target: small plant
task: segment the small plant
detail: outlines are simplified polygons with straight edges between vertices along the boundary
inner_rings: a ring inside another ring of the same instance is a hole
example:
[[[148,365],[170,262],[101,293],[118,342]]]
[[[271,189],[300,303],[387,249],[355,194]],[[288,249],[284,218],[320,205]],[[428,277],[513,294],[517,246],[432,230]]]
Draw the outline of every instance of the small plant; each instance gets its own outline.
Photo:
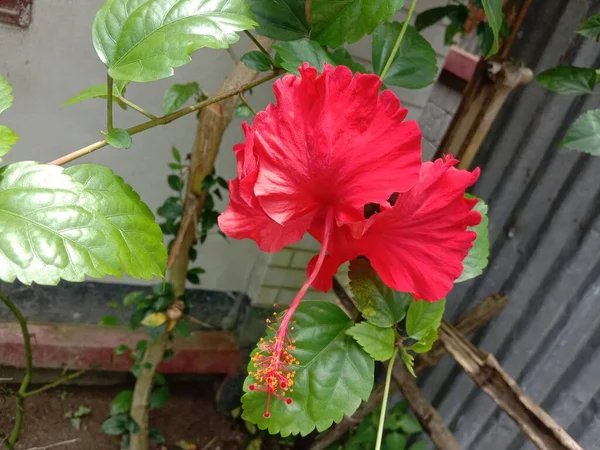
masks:
[[[70,411],[65,414],[65,418],[69,419],[73,427],[77,430],[81,429],[82,422],[82,418],[90,414],[91,414],[92,410],[88,407],[84,406],[79,406],[77,410],[73,411]]]

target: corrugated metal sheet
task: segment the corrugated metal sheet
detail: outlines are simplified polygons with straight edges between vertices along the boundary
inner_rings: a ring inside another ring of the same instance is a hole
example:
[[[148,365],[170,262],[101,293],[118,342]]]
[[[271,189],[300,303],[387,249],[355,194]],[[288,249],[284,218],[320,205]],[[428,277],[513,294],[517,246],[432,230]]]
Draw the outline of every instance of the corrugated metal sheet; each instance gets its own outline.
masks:
[[[560,149],[559,144],[568,127],[582,111],[600,107],[599,96],[571,97],[554,95],[534,84],[513,94],[505,106],[476,160],[483,173],[473,192],[488,201],[490,209],[491,262],[485,274],[472,282],[458,286],[449,298],[447,315],[454,320],[490,293],[500,292],[510,297],[509,306],[491,324],[472,339],[479,347],[495,354],[503,366],[535,401],[539,402],[587,450],[600,449],[600,158]],[[422,386],[465,449],[511,449],[532,448],[509,418],[447,357],[421,381]],[[584,18],[600,11],[600,2],[579,0],[534,1],[515,47],[514,56],[536,72],[561,64],[600,67],[600,44],[575,35],[575,31]]]

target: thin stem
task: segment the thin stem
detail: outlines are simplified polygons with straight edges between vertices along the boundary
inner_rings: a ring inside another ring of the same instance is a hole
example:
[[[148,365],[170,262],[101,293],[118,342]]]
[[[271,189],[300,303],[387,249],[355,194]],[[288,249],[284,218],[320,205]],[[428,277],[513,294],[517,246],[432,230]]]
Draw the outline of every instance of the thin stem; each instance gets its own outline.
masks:
[[[242,103],[251,111],[253,115],[256,115],[256,110],[252,107],[243,94],[240,94],[239,96]]]
[[[388,399],[391,381],[395,360],[399,351],[399,346],[397,345],[391,358],[388,363],[386,378],[384,387],[384,391],[381,410],[379,420],[378,432],[377,437],[375,450],[381,450],[381,447],[383,435],[387,406]]]
[[[32,354],[30,336],[27,325],[27,321],[20,311],[7,295],[0,294],[0,300],[6,305],[16,318],[20,325],[24,343],[25,351],[26,365],[25,374],[18,391],[15,395],[16,408],[15,415],[15,422],[11,433],[6,443],[7,447],[12,450],[19,439],[23,421],[24,409],[24,398],[32,378],[33,367],[32,360]]]
[[[404,36],[408,27],[411,18],[414,12],[418,0],[412,0],[408,13],[396,42],[380,76],[382,80],[384,79],[393,62],[393,61],[397,54]]]
[[[281,74],[282,70],[277,70],[265,76],[230,91],[215,96],[196,104],[179,110],[169,114],[137,125],[128,129],[127,132],[131,135],[139,133],[158,126],[168,124],[175,120],[188,115],[205,107],[213,104],[246,91],[275,78]],[[89,154],[108,145],[106,140],[101,140],[68,154],[48,163],[54,165],[63,165]]]
[[[131,101],[120,95],[119,100],[136,111],[149,118],[153,120],[157,119],[157,117]]]
[[[57,379],[52,382],[45,385],[37,389],[24,393],[23,396],[25,398],[41,393],[54,388],[62,384],[77,378],[84,374],[84,371],[79,371],[68,375],[66,375]]]
[[[107,73],[107,128],[109,133],[113,128],[113,81],[111,77]]]
[[[274,60],[271,56],[271,55],[262,45],[252,34],[252,33],[248,31],[244,31],[244,32],[251,40],[257,47],[257,48],[269,58],[270,66],[274,69],[276,68],[276,64]]]

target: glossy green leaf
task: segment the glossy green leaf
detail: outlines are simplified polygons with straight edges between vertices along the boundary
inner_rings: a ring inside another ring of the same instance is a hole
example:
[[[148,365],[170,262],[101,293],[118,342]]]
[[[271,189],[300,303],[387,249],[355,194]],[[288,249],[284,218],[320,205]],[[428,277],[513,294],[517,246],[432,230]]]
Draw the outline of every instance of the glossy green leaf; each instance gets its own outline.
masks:
[[[575,150],[595,155],[600,155],[600,109],[595,109],[587,112],[581,115],[571,126],[568,131],[566,136],[561,144],[568,149]]]
[[[99,323],[101,326],[112,327],[117,325],[118,323],[117,318],[114,316],[105,316],[103,317],[102,317]]]
[[[322,70],[324,63],[334,64],[334,61],[321,44],[315,41],[303,39],[298,41],[276,43],[273,47],[278,53],[281,60],[280,65],[289,72],[298,74],[298,68],[303,62],[307,62],[312,66]]]
[[[480,224],[474,227],[469,227],[469,230],[477,233],[477,237],[468,253],[467,257],[463,261],[463,271],[461,275],[455,282],[460,282],[468,280],[478,276],[482,273],[487,266],[489,255],[489,241],[488,232],[489,220],[487,215],[488,209],[487,205],[482,199],[478,199],[478,202],[472,210],[481,213],[482,219]],[[467,195],[468,198],[474,198],[473,196]]]
[[[6,126],[0,124],[0,162],[3,161],[1,157],[7,154],[11,149],[14,144],[19,140],[19,136],[16,133]]]
[[[163,243],[162,233],[151,211],[140,198],[138,194],[120,177],[113,173],[109,168],[91,164],[69,167],[65,172],[72,179],[85,187],[86,196],[84,202],[80,201],[80,205],[87,209],[103,216],[108,224],[111,233],[110,237],[117,247],[119,265],[125,273],[136,278],[150,279],[154,277],[163,277],[165,273],[167,253]]]
[[[117,346],[114,351],[116,355],[121,355],[126,353],[130,350],[129,349],[125,344],[120,344],[122,345]]]
[[[14,99],[12,86],[10,84],[7,79],[0,75],[0,113],[4,112],[7,109],[12,106]]]
[[[420,340],[428,333],[430,328],[439,329],[444,312],[446,300],[444,299],[436,302],[428,302],[424,300],[419,300],[412,303],[409,308],[406,319],[406,332],[412,339]]]
[[[125,390],[119,392],[112,401],[110,407],[110,415],[113,416],[123,413],[129,413],[131,407],[133,396],[133,390]]]
[[[363,420],[352,435],[344,445],[343,450],[365,450],[365,448],[373,448],[375,444],[377,436],[377,428],[367,421],[368,420]],[[332,447],[337,450],[342,450],[342,446],[338,448]]]
[[[174,190],[179,192],[183,190],[184,186],[184,182],[182,178],[177,175],[169,175],[167,179],[169,187]]]
[[[427,40],[423,38],[414,26],[408,26],[398,52],[385,76],[384,83],[411,89],[420,89],[434,82],[437,72],[437,61],[435,52]],[[395,43],[402,29],[402,24],[397,22],[383,23],[375,30],[372,43],[372,54],[374,70],[376,74],[381,74],[391,54]]]
[[[60,167],[29,162],[22,162],[0,167],[0,279],[11,283],[16,277],[25,284],[56,285],[60,279],[82,282],[86,276],[97,277],[121,274],[116,256],[116,248],[110,239],[111,231],[104,218],[80,205],[87,196],[84,187],[66,175]]]
[[[588,94],[592,92],[597,82],[597,75],[595,70],[590,68],[569,66],[563,66],[544,71],[536,76],[536,79],[541,86],[550,91],[564,95],[571,95]]]
[[[156,409],[161,408],[165,406],[169,396],[170,392],[169,388],[165,385],[153,391],[151,395],[151,408]]]
[[[132,138],[130,134],[125,129],[119,128],[113,128],[106,136],[106,140],[108,144],[115,148],[122,149],[127,149],[131,147],[132,143]]]
[[[280,41],[290,41],[300,39],[309,35],[309,27],[306,20],[305,11],[305,0],[247,0],[259,26],[255,31],[264,36]]]
[[[341,45],[345,42],[352,43],[357,41],[367,34],[371,34],[379,24],[390,19],[404,4],[404,0],[312,0],[311,17],[310,23],[311,27],[310,38],[316,40],[323,44],[334,48]]]
[[[374,360],[381,361],[388,361],[392,356],[394,351],[395,335],[393,328],[384,328],[378,327],[367,322],[360,322],[345,332],[354,338],[360,345]]]
[[[197,82],[190,82],[192,83],[180,84],[173,84],[166,90],[162,102],[162,108],[165,114],[171,113],[177,110],[185,104],[192,97],[200,92],[200,88]],[[181,163],[181,160],[177,161]]]
[[[142,291],[134,291],[126,295],[123,299],[123,305],[126,307],[134,306],[140,301],[146,298],[146,294]]]
[[[93,43],[99,58],[108,68],[109,75],[116,79],[143,82],[159,80],[172,75],[175,68],[182,66],[191,60],[189,55],[199,48],[206,47],[218,49],[227,47],[239,39],[237,32],[253,28],[256,24],[252,18],[252,14],[245,0],[138,0],[134,2],[123,0],[107,0],[95,17],[92,30]]]
[[[430,327],[422,338],[412,345],[406,349],[411,350],[417,353],[424,353],[429,352],[432,348],[433,344],[434,344],[438,337],[438,332],[436,327]]]
[[[494,44],[494,37],[493,32],[488,23],[483,22],[478,25],[476,32],[477,34],[479,48],[482,54],[486,55],[491,52],[491,50]]]
[[[106,99],[108,94],[107,89],[107,84],[105,83],[103,84],[97,85],[86,88],[76,95],[67,100],[61,107],[67,107],[85,100],[96,98]],[[113,85],[113,98],[118,99],[120,94],[124,88],[126,83],[122,81],[115,81]]]
[[[242,103],[241,102],[236,108],[235,111],[235,115],[236,117],[245,118],[252,117],[255,115],[249,107]]]
[[[427,441],[423,440],[419,440],[411,444],[411,445],[408,450],[427,450]]]
[[[167,219],[180,219],[183,215],[183,206],[179,197],[170,197],[158,208],[157,213],[158,215]]]
[[[101,429],[104,434],[117,436],[127,432],[128,418],[127,414],[121,414],[114,416],[110,417],[102,424]]]
[[[183,338],[188,338],[191,336],[192,332],[191,328],[188,322],[183,320],[181,320],[177,322],[175,329],[176,333]]]
[[[491,56],[496,53],[497,53],[499,45],[499,35],[504,20],[502,12],[502,0],[482,0],[482,5],[488,22],[493,34],[493,43],[489,51],[486,56]]]
[[[416,418],[409,414],[405,414],[401,419],[398,424],[401,430],[407,434],[414,434],[422,432],[422,427]]]
[[[578,34],[579,34],[588,38],[598,40],[600,33],[600,14],[595,14],[597,15],[592,16],[585,20],[577,30]]]
[[[404,450],[406,446],[406,437],[400,433],[394,432],[395,433],[390,433],[386,435],[383,441],[383,450]]]
[[[416,377],[416,375],[414,371],[414,357],[403,347],[402,348],[401,346],[400,353],[402,360],[410,374],[414,377]]]
[[[290,395],[293,400],[291,406],[274,398],[271,403],[271,418],[264,418],[267,394],[263,392],[249,391],[248,386],[255,381],[250,377],[246,378],[245,388],[246,392],[242,398],[244,411],[242,418],[258,425],[259,429],[267,429],[272,434],[279,433],[283,436],[300,433],[305,436],[315,429],[322,431],[328,428],[332,423],[341,421],[345,415],[351,416],[362,402],[369,398],[373,386],[374,376],[374,362],[362,349],[354,339],[345,333],[354,324],[341,309],[333,304],[325,302],[311,302],[305,301],[299,307],[295,315],[292,333],[296,349],[293,354],[301,363],[291,369],[296,371],[294,390]],[[266,340],[273,336],[273,332],[268,332]]]
[[[246,65],[250,69],[260,72],[264,72],[270,70],[271,66],[270,59],[264,52],[260,51],[252,51],[244,54],[239,60]]]
[[[413,298],[410,294],[398,292],[386,286],[367,260],[363,259],[356,259],[350,262],[349,276],[350,280],[350,285],[356,305],[364,317],[371,323],[380,327],[391,327],[405,317],[407,310],[412,303],[414,303]]]
[[[338,48],[329,52],[329,56],[333,61],[335,65],[343,65],[351,69],[353,73],[369,73],[369,71],[361,64],[355,61],[350,54],[347,49],[343,47]]]

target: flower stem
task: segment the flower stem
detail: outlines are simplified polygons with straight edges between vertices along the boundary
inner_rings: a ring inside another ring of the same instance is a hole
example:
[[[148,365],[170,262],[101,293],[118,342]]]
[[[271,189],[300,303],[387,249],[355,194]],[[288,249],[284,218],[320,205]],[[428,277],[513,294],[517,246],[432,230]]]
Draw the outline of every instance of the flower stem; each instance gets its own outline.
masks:
[[[239,96],[242,103],[250,110],[253,115],[256,115],[257,112],[256,111],[250,104],[242,93]]]
[[[107,128],[109,133],[113,128],[113,79],[107,73]]]
[[[261,52],[265,54],[269,59],[270,64],[273,69],[277,67],[275,62],[271,55],[249,31],[244,31],[244,32],[258,48]]]
[[[266,82],[280,75],[284,71],[276,70],[270,74],[239,87],[215,96],[191,106],[185,107],[172,113],[137,125],[127,129],[128,134],[133,135],[161,125],[165,125],[171,122],[208,106],[239,94]],[[54,165],[63,165],[89,154],[108,145],[106,140],[101,140],[59,158],[48,163]]]
[[[30,336],[27,325],[27,321],[20,311],[7,295],[0,294],[0,299],[9,309],[16,318],[20,325],[24,343],[25,351],[26,365],[25,374],[18,391],[15,395],[16,408],[15,413],[15,420],[13,428],[6,444],[9,450],[12,450],[19,439],[23,421],[24,411],[24,399],[33,375],[32,354]]]
[[[156,121],[157,117],[131,101],[120,95],[119,100],[136,111],[149,118]]]
[[[402,28],[396,42],[380,76],[383,81],[392,64],[397,54],[404,36],[408,27],[411,18],[414,12],[418,0],[412,0],[412,2]]]
[[[399,346],[396,346],[393,354],[391,358],[388,363],[387,371],[384,389],[384,392],[379,420],[378,430],[375,450],[380,450],[382,442],[388,399],[391,381],[392,374],[394,366],[395,360],[399,351]]]

